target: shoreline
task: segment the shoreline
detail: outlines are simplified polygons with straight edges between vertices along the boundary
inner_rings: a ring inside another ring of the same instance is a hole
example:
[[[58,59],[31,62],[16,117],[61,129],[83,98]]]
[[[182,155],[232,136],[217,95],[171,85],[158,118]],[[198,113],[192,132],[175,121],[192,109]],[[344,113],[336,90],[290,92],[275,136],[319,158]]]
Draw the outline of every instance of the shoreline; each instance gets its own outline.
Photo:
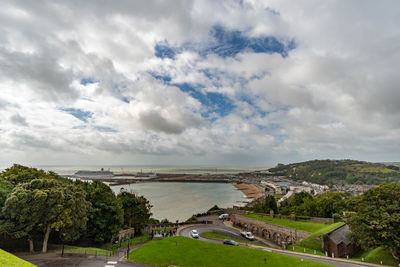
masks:
[[[241,183],[233,183],[233,186],[237,189],[241,191],[246,197],[250,199],[255,200],[259,198],[264,196],[264,192],[262,189],[257,186],[253,184]]]

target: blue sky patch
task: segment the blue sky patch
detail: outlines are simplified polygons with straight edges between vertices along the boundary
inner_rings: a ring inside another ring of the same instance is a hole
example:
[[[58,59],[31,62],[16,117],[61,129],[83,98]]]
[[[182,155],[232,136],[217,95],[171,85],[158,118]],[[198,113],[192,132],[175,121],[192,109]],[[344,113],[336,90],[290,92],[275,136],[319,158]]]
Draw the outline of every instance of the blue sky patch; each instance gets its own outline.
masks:
[[[70,114],[71,115],[84,122],[87,122],[89,118],[93,115],[93,113],[86,111],[80,110],[82,109],[68,108],[62,108],[59,110],[61,110]]]
[[[245,31],[232,31],[220,26],[214,26],[210,32],[212,42],[207,44],[185,43],[180,46],[172,46],[166,41],[155,45],[155,56],[161,58],[169,58],[173,59],[176,55],[185,51],[192,51],[197,52],[204,57],[210,54],[215,54],[223,58],[230,57],[235,57],[237,54],[245,52],[264,53],[272,54],[273,53],[279,53],[284,57],[288,56],[288,52],[296,47],[295,42],[292,40],[286,44],[275,37],[271,36],[248,37]]]
[[[222,94],[214,92],[208,92],[204,94],[198,90],[193,85],[186,83],[181,84],[170,84],[180,88],[181,91],[189,93],[192,97],[200,101],[202,105],[206,107],[207,112],[203,114],[202,113],[203,117],[208,117],[212,113],[216,113],[221,116],[226,116],[236,107],[230,98]]]
[[[92,84],[97,82],[99,82],[90,77],[85,77],[83,78],[82,78],[80,82],[81,84],[86,86],[88,84]]]

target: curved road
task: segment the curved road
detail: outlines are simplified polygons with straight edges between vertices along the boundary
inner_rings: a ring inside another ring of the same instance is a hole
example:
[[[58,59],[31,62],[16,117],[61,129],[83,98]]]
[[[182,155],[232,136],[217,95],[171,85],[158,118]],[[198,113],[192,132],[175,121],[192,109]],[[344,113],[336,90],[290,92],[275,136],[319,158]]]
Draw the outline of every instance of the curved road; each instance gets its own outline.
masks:
[[[220,224],[214,225],[210,225],[198,225],[185,228],[181,230],[179,234],[183,236],[191,238],[190,231],[196,229],[200,234],[204,232],[217,232],[228,235],[228,236],[243,240],[247,242],[255,245],[264,243],[257,241],[251,242],[240,235],[240,231],[236,229]],[[269,252],[282,254],[286,255],[310,260],[328,264],[340,267],[354,267],[367,266],[364,264],[360,264],[352,262],[345,262],[336,260],[326,257],[315,257],[305,254],[297,255],[299,254],[294,254],[288,251],[256,247],[251,247],[254,249],[261,249],[265,250]],[[224,243],[220,240],[207,239],[200,236],[198,239],[202,241],[215,243],[220,244]],[[247,246],[244,244],[238,244],[241,246]],[[372,264],[368,266],[373,266]]]

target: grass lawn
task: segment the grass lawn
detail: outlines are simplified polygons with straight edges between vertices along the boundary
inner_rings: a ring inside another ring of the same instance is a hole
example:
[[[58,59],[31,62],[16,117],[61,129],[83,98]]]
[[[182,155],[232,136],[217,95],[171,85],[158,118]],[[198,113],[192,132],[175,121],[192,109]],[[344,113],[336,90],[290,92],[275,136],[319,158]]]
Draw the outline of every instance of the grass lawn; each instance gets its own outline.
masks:
[[[107,250],[99,248],[91,247],[81,247],[69,246],[65,246],[65,248],[64,252],[67,253],[89,254],[97,255],[108,256],[109,257],[113,255],[112,251]]]
[[[12,254],[0,249],[0,266],[16,266],[27,267],[36,266],[32,264],[17,257]]]
[[[231,237],[227,235],[221,233],[215,232],[204,232],[199,235],[204,238],[217,239],[222,240],[226,239],[230,239],[240,243],[248,243],[244,240],[240,239]]]
[[[330,266],[318,262],[314,262],[288,256],[251,248],[224,245],[205,242],[183,237],[171,237],[156,241],[152,241],[135,250],[129,255],[129,259],[138,262],[161,267],[162,266],[177,265],[182,267],[215,266],[227,266],[231,267],[240,266],[280,266],[284,267],[291,266]]]
[[[300,221],[296,221],[285,219],[276,218],[272,218],[269,216],[264,216],[262,217],[256,214],[251,214],[242,216],[262,221],[273,224],[275,224],[295,229],[305,231],[311,233],[315,233],[319,231],[327,226],[327,224],[321,223],[317,223]]]
[[[305,253],[304,252],[304,248],[306,253],[314,254],[314,250],[315,250],[317,255],[323,255],[325,254],[321,251],[322,241],[322,236],[327,233],[344,224],[343,222],[336,222],[338,223],[329,224],[325,224],[324,223],[325,227],[320,229],[304,239],[294,245],[294,251],[301,252]],[[293,250],[293,246],[291,245],[286,248],[289,250]]]
[[[381,247],[379,247],[372,250],[364,252],[351,259],[361,261],[363,257],[365,262],[380,264],[381,260],[383,265],[398,266],[399,262],[395,260],[389,250]]]

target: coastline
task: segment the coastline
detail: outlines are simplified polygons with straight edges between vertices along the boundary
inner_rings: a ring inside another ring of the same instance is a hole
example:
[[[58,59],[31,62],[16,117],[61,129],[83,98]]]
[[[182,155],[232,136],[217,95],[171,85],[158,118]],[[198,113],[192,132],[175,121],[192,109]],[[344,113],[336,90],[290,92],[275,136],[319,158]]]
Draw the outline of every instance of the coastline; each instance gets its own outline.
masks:
[[[241,191],[247,198],[251,198],[254,200],[264,196],[264,191],[260,188],[257,186],[253,184],[241,183],[233,183],[234,187]]]

